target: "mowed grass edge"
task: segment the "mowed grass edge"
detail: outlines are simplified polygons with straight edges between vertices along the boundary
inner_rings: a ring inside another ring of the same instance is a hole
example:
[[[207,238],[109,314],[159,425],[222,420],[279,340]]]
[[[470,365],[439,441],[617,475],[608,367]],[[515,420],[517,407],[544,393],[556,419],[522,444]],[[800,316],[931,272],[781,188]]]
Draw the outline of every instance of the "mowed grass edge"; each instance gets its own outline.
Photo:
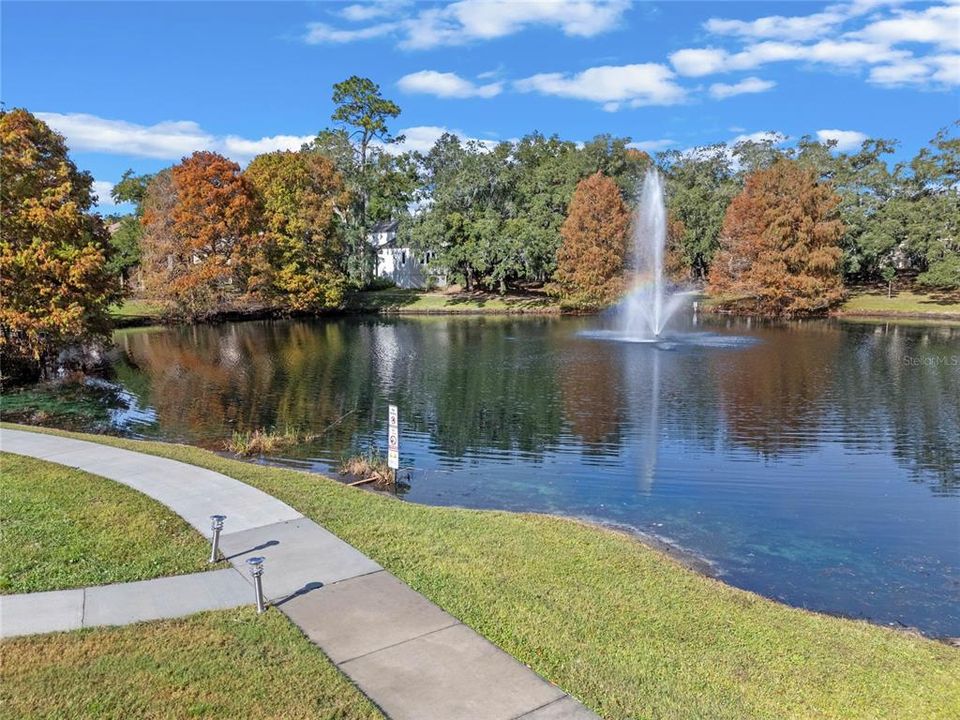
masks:
[[[207,541],[170,509],[145,495],[118,482],[63,465],[9,453],[0,454],[0,593],[27,593],[142,580],[207,570]]]
[[[343,720],[382,720],[383,716],[288,619],[275,611],[259,617],[252,608],[203,613],[180,619],[137,624],[120,628],[94,629],[6,640],[0,643],[4,661],[0,666],[0,718],[35,719],[90,718],[99,720],[207,718],[211,719],[264,718]]]
[[[314,474],[241,462],[192,447],[43,430],[175,459],[222,472],[276,496],[327,527],[495,643],[608,718],[905,718],[954,718],[960,715],[960,650],[935,641],[872,625],[791,608],[697,574],[631,536],[566,519],[539,515],[421,506],[359,491]]]

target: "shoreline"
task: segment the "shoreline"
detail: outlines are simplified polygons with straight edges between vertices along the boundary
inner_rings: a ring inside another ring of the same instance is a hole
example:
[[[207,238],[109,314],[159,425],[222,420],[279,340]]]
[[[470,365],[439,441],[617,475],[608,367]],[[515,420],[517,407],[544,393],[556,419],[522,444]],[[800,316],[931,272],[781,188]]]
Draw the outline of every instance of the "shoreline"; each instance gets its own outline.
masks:
[[[183,446],[210,452],[219,457],[256,466],[269,467],[296,472],[330,481],[342,486],[377,496],[385,496],[410,505],[427,508],[450,509],[482,513],[486,512],[505,513],[516,516],[538,516],[568,521],[591,529],[625,536],[656,552],[685,569],[728,588],[747,593],[789,609],[855,622],[861,622],[909,636],[917,636],[960,649],[960,636],[929,634],[918,628],[901,623],[884,623],[865,617],[856,617],[837,612],[800,607],[746,588],[730,583],[723,579],[725,573],[718,564],[664,536],[624,523],[588,516],[573,515],[560,512],[545,512],[517,509],[487,508],[475,508],[462,505],[439,505],[408,500],[403,494],[369,485],[350,486],[351,477],[332,472],[324,473],[271,461],[268,455],[242,456],[223,449],[218,450],[199,444],[177,442],[159,439],[149,439],[172,447]],[[51,429],[60,432],[77,433],[77,431],[23,424],[34,431]],[[138,441],[149,440],[145,438],[102,433],[106,437]]]
[[[398,307],[363,309],[342,309],[314,313],[252,312],[248,313],[232,311],[214,315],[196,322],[167,321],[155,316],[116,317],[113,321],[113,330],[148,327],[170,327],[264,320],[336,318],[365,316],[408,317],[427,316],[466,317],[489,316],[574,317],[598,314],[602,311],[565,310],[558,307],[540,308],[449,308],[421,309]],[[878,311],[874,312],[837,310],[823,315],[802,319],[807,320],[853,319],[943,321],[949,323],[960,323],[960,313]],[[704,309],[703,313],[718,316],[731,315],[720,311]],[[732,315],[741,318],[756,317],[745,315]]]

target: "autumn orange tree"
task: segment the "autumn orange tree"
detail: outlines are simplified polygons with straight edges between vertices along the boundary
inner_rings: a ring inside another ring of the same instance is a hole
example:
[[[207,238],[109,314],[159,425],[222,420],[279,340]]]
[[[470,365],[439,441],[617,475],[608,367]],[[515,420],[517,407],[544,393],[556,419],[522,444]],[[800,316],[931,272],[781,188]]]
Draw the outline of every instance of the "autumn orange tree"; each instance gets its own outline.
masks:
[[[287,308],[302,311],[336,307],[342,303],[347,281],[342,262],[346,250],[343,232],[343,218],[350,201],[342,176],[337,172],[331,160],[316,152],[287,152],[259,155],[244,172],[258,200],[259,212],[256,230],[260,233],[259,260],[250,279],[252,287],[260,294],[278,301]]]
[[[839,197],[828,184],[819,183],[814,172],[792,160],[780,159],[769,168],[752,173],[747,177],[743,191],[731,203],[726,213],[720,236],[720,247],[711,266],[707,291],[719,298],[721,303],[737,311],[768,316],[795,316],[822,313],[841,300],[843,293],[841,270],[843,226],[838,216]]]
[[[247,281],[258,249],[258,237],[252,232],[257,210],[252,189],[236,163],[214,152],[201,151],[193,154],[171,169],[168,178],[158,179],[149,185],[144,203],[143,223],[145,228],[143,243],[145,281],[151,296],[171,304],[177,312],[190,318],[198,318],[222,308],[226,300],[246,292]]]
[[[89,212],[94,202],[93,179],[89,173],[79,171],[68,156],[64,138],[26,110],[0,111],[0,274],[0,354],[7,377],[24,371],[44,372],[61,349],[71,345],[85,345],[104,336],[108,328],[108,307],[120,299],[120,285],[108,268],[110,250],[109,237],[99,216]]]
[[[567,217],[561,227],[562,243],[557,253],[557,263],[552,290],[570,303],[585,306],[596,306],[614,301],[622,294],[624,287],[623,274],[626,256],[626,244],[630,223],[630,216],[616,181],[598,172],[579,182],[570,201]]]

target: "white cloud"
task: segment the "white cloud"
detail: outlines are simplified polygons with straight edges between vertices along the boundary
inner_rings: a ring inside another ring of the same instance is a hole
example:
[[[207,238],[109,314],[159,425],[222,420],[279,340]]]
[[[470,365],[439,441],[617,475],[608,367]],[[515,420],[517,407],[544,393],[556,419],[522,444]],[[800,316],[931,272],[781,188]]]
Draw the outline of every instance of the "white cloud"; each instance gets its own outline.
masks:
[[[952,0],[918,10],[900,9],[900,0],[856,0],[835,5],[814,13],[798,16],[769,16],[752,19],[711,18],[703,25],[710,34],[723,39],[724,45],[681,49],[668,56],[677,74],[690,77],[702,77],[719,73],[751,70],[773,62],[802,62],[846,71],[869,68],[868,81],[881,86],[913,86],[942,89],[957,85],[958,65],[952,52],[960,48],[960,2]],[[732,39],[740,48],[726,45]]]
[[[960,85],[960,54],[946,55],[935,56],[927,58],[933,69],[932,79],[944,85]]]
[[[257,155],[282,150],[299,150],[302,145],[313,140],[315,135],[296,136],[290,135],[279,135],[266,137],[256,140],[252,140],[232,135],[224,137],[218,144],[222,147],[224,154],[234,159],[250,159]]]
[[[117,206],[110,194],[115,184],[108,181],[98,180],[94,180],[93,185],[93,189],[94,193],[97,197],[97,207],[101,208],[111,208]]]
[[[875,84],[887,86],[897,86],[916,83],[924,83],[929,79],[930,69],[928,65],[922,62],[913,59],[888,65],[883,65],[872,68],[869,75],[869,81]]]
[[[503,83],[498,82],[482,85],[478,85],[453,73],[446,73],[430,70],[425,70],[403,76],[397,83],[398,87],[405,92],[411,93],[428,94],[443,98],[467,98],[471,97],[490,98],[499,94],[503,88]]]
[[[103,152],[163,159],[178,158],[197,150],[212,149],[214,137],[201,129],[197,123],[190,121],[170,121],[147,126],[116,120],[110,120],[83,113],[53,113],[37,112],[36,116],[67,138],[69,147],[72,151],[87,152]]]
[[[634,107],[649,105],[672,105],[685,101],[686,91],[674,82],[674,73],[664,65],[652,63],[619,66],[605,66],[593,67],[573,75],[562,73],[542,73],[515,82],[514,87],[523,92],[537,92],[541,94],[600,102],[605,110],[614,111],[624,104]]]
[[[755,77],[749,77],[735,84],[716,83],[710,86],[709,92],[713,98],[720,99],[724,99],[742,94],[746,94],[761,93],[769,90],[776,86],[775,82]]]
[[[400,130],[398,134],[402,134],[405,138],[403,143],[393,144],[381,147],[388,152],[397,154],[408,151],[428,152],[442,135],[447,133],[455,135],[463,141],[475,141],[489,149],[493,148],[497,143],[496,141],[478,139],[470,137],[461,131],[441,126],[414,126]]]
[[[855,34],[871,41],[892,45],[907,43],[931,44],[947,50],[960,48],[960,4],[932,6],[921,11],[913,11],[897,10],[895,17],[874,21]]]
[[[336,44],[353,42],[359,40],[366,40],[384,36],[393,32],[400,26],[396,23],[383,23],[357,29],[345,29],[337,28],[325,23],[315,22],[307,24],[307,31],[302,40],[308,44],[321,44],[325,43]]]
[[[376,9],[365,6],[350,6],[343,11],[347,20],[373,19],[393,14],[395,21],[353,29],[338,28],[322,23],[309,23],[304,39],[308,43],[340,43],[373,38],[389,34],[398,34],[400,46],[410,49],[425,49],[445,45],[457,45],[478,40],[487,40],[505,37],[535,26],[555,27],[568,36],[591,37],[617,28],[625,12],[631,5],[630,0],[528,0],[520,3],[515,0],[459,0],[448,5],[427,7],[398,18],[398,4],[388,9],[379,4]]]
[[[363,22],[382,17],[389,16],[394,14],[403,7],[410,4],[405,0],[371,0],[371,1],[349,5],[340,10],[338,14],[346,20],[354,22]]]
[[[960,85],[960,54],[945,54],[916,58],[909,55],[903,59],[889,64],[875,67],[870,72],[869,81],[874,84],[889,87],[900,87],[913,85],[937,89]]]
[[[676,141],[669,139],[659,139],[655,140],[647,140],[628,143],[629,147],[651,153],[665,150],[678,144]]]
[[[722,35],[730,35],[753,39],[809,40],[829,33],[834,26],[845,19],[844,15],[835,11],[828,11],[805,16],[795,16],[791,17],[777,16],[763,17],[750,21],[711,18],[703,25],[709,32]]]
[[[75,152],[93,152],[168,160],[176,160],[200,150],[217,151],[243,164],[257,154],[276,150],[297,149],[304,143],[313,139],[313,135],[301,136],[279,135],[254,139],[249,139],[234,135],[219,137],[205,131],[194,121],[163,122],[152,125],[142,125],[80,113],[53,113],[37,112],[37,116],[66,138],[68,147]]]
[[[774,41],[767,41],[749,45],[739,52],[731,53],[721,49],[709,48],[683,49],[670,55],[671,62],[679,74],[694,77],[733,71],[749,70],[774,62],[801,61],[845,67],[894,61],[901,59],[909,55],[908,51],[896,50],[882,44],[853,40],[822,40],[816,43],[807,45]]]
[[[817,63],[842,67],[897,61],[910,55],[907,51],[893,49],[885,45],[857,40],[822,40],[811,45],[771,41],[746,46],[741,52],[732,53],[714,48],[689,48],[675,52],[670,57],[670,61],[679,74],[695,77],[739,70],[751,70],[770,63],[791,61]]]
[[[669,59],[675,70],[681,75],[693,77],[699,77],[724,71],[728,56],[726,50],[711,48],[699,48],[695,49],[683,49],[670,54]]]
[[[868,135],[859,131],[832,129],[825,129],[816,131],[816,136],[821,143],[825,143],[831,140],[836,140],[836,150],[844,152],[859,149],[864,141],[868,139]]]

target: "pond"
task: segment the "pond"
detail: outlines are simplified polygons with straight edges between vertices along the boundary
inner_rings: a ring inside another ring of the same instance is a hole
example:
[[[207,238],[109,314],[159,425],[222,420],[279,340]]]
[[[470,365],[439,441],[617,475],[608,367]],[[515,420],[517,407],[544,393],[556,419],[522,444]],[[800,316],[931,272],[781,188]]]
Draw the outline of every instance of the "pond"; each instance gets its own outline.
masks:
[[[116,430],[136,436],[217,446],[235,430],[288,427],[319,434],[317,440],[287,449],[270,462],[327,472],[348,455],[385,447],[388,403],[400,406],[402,474],[410,474],[407,500],[430,504],[547,512],[599,521],[657,536],[707,561],[723,581],[801,607],[921,630],[937,636],[960,636],[960,326],[817,321],[771,324],[713,318],[684,329],[702,341],[653,344],[611,342],[591,337],[597,318],[491,317],[348,318],[251,322],[117,332],[118,350],[109,381],[122,392],[108,419]]]

